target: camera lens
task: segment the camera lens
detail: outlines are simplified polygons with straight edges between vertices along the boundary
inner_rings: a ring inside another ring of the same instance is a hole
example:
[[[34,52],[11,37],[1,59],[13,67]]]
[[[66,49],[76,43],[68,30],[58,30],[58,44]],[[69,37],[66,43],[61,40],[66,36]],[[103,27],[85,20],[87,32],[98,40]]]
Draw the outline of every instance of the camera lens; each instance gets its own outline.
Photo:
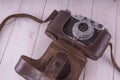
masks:
[[[81,23],[81,25],[80,23],[78,27],[80,31],[84,32],[88,30],[88,25],[85,23]]]
[[[87,40],[91,38],[92,37],[94,33],[94,29],[92,25],[86,22],[82,21],[83,22],[76,22],[73,27],[72,32],[74,36],[75,39],[83,40]]]

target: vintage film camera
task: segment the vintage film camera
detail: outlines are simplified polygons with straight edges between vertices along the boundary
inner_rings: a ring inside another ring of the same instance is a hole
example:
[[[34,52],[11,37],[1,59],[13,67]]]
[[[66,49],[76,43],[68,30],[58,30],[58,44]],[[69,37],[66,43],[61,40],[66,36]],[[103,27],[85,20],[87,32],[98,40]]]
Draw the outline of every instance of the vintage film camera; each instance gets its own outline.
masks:
[[[86,56],[94,60],[96,60],[100,57],[101,57],[109,43],[111,36],[109,32],[108,33],[107,29],[103,29],[103,25],[96,22],[85,17],[81,16],[71,16],[71,13],[68,11],[60,11],[58,15],[50,22],[45,32],[48,36],[54,40],[58,40],[59,39],[63,40],[67,42],[73,46],[84,52]]]
[[[44,55],[39,59],[38,60],[32,59],[28,57],[24,56],[21,57],[18,63],[15,68],[16,72],[28,80],[78,80],[79,78],[79,76],[85,65],[87,61],[86,56],[94,60],[96,60],[100,57],[102,56],[102,55],[109,43],[111,36],[107,30],[105,29],[103,29],[103,25],[96,22],[85,17],[81,16],[71,16],[71,15],[70,11],[66,11],[62,10],[58,12],[58,13],[50,23],[49,23],[47,28],[45,32],[46,34],[47,35],[54,40],[48,48]]]

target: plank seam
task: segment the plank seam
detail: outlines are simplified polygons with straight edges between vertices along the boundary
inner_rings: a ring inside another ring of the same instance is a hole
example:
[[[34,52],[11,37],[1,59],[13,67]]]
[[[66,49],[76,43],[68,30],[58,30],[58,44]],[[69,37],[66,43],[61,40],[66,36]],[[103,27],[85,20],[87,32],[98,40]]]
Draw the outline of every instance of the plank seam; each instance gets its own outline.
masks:
[[[32,58],[33,56],[34,50],[37,43],[38,36],[40,31],[41,24],[39,24],[39,28],[38,28],[35,40],[32,51],[31,56]],[[47,2],[47,0],[45,2],[45,4],[43,10],[43,12],[41,18],[42,20],[44,15],[44,14]]]
[[[94,4],[94,0],[93,0],[92,5],[91,14],[90,18],[91,17],[92,20],[93,12]],[[86,71],[86,67],[85,65],[84,71],[83,80],[85,80],[85,75]]]
[[[5,49],[3,51],[2,56],[0,60],[0,64],[1,64],[5,54],[7,47],[8,44],[11,38],[13,30],[14,30],[15,24],[16,23],[12,24],[13,25],[9,35],[8,38],[7,42],[5,46]],[[20,3],[19,7],[17,11],[17,14],[19,12],[22,2],[22,0],[20,2]],[[15,20],[14,23],[16,20],[15,18]],[[11,24],[10,23],[10,25],[11,25]]]
[[[117,30],[118,32],[117,28],[118,26],[117,25],[118,21],[117,23],[118,15],[118,11],[119,7],[118,2],[119,4],[118,0],[115,2],[117,3],[116,10],[116,19],[115,23],[116,21],[115,26],[115,42],[114,46],[115,44],[114,48],[115,46],[114,53],[114,59],[115,57],[116,52],[116,48],[117,36]],[[115,71],[115,67],[113,67],[113,80],[114,80]]]

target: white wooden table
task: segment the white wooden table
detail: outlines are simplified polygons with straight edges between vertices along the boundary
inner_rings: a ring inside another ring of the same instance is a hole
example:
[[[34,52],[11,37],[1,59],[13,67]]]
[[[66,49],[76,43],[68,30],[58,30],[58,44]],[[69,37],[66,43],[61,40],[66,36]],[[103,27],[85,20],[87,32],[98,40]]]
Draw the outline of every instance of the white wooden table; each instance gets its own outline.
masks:
[[[114,54],[117,62],[120,66],[120,17],[120,0],[115,1],[113,0],[0,0],[0,22],[6,17],[11,14],[16,13],[27,13],[35,16],[39,18],[44,19],[55,9],[59,10],[63,9],[67,9],[71,10],[72,14],[75,15],[75,14],[80,15],[78,14],[85,16],[105,25],[103,26],[108,29],[112,36],[111,42],[113,43],[114,47]],[[39,24],[29,19],[25,18],[19,18],[12,23],[5,26],[0,33],[0,80],[25,80],[15,72],[14,67],[19,59],[21,55],[26,55],[33,58],[37,59],[38,58],[44,53],[51,42],[52,40],[47,37],[44,33],[48,23],[43,24]],[[112,65],[110,55],[110,50],[111,49],[107,48],[104,54],[99,60],[95,61],[88,59],[88,61],[79,79],[80,80],[120,80],[120,74]]]

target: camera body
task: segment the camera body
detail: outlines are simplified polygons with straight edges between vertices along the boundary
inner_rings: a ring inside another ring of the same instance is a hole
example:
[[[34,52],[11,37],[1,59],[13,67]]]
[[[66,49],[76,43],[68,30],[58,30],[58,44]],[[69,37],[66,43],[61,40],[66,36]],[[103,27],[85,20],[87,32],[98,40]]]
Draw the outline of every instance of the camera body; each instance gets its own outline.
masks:
[[[59,39],[65,41],[75,47],[81,51],[82,50],[85,54],[88,57],[94,60],[96,60],[100,57],[101,57],[109,43],[111,36],[109,32],[108,33],[107,29],[104,29],[102,24],[100,24],[94,21],[82,16],[71,16],[71,13],[68,11],[61,10],[51,22],[49,23],[47,28],[45,32],[46,34],[47,35],[54,40],[58,40]]]
[[[17,64],[15,68],[16,72],[25,78],[25,79],[30,80],[78,80],[79,78],[79,76],[83,69],[87,61],[85,56],[84,55],[82,51],[80,51],[69,44],[63,41],[59,40],[55,41],[54,40],[48,48],[44,55],[39,59],[38,60],[32,59],[26,56],[22,56]]]

